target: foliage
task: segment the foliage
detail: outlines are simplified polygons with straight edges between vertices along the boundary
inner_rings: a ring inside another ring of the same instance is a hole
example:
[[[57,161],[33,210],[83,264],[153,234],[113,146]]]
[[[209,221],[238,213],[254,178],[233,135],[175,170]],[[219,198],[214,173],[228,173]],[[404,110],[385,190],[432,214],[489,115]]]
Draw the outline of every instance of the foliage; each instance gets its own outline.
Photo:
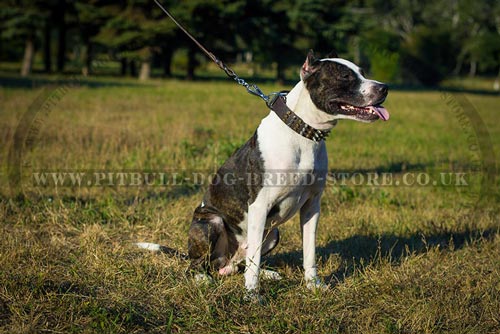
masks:
[[[0,26],[1,30],[0,37],[4,40],[11,42],[13,42],[17,39],[21,39],[34,36],[43,25],[44,22],[48,15],[46,8],[42,6],[43,2],[39,1],[8,1],[0,4]]]
[[[466,73],[473,75],[477,73],[500,74],[500,2],[488,0],[470,1],[466,0],[402,1],[369,0],[365,1],[347,0],[236,0],[169,0],[162,2],[186,28],[213,52],[226,61],[233,62],[244,54],[253,54],[252,61],[275,69],[277,80],[284,81],[287,66],[301,62],[308,49],[315,49],[324,55],[334,49],[342,56],[353,60],[371,72],[393,82],[415,83],[435,85],[448,76]],[[64,34],[74,36],[67,44],[59,39],[59,46],[65,53],[85,47],[89,58],[106,55],[120,61],[124,59],[151,62],[157,67],[161,62],[168,73],[174,53],[184,48],[186,68],[189,77],[193,77],[195,68],[206,61],[197,48],[152,1],[140,0],[119,1],[115,0],[58,0],[26,2],[9,0],[7,5],[2,5],[2,29],[1,40],[11,42],[17,37],[22,38],[57,19],[57,36]],[[7,59],[20,58],[22,51],[19,43],[12,43],[0,56]],[[55,35],[47,32],[35,35],[39,44],[48,45]],[[64,54],[58,54],[58,62],[62,63]],[[50,57],[50,51],[46,51],[44,57]],[[92,48],[92,44],[97,44],[99,48]]]
[[[109,48],[115,52],[117,58],[140,59],[150,59],[154,48],[158,41],[162,39],[166,39],[174,35],[174,26],[173,22],[164,19],[164,17],[151,1],[135,0],[131,0],[124,2],[120,2],[107,6],[104,15],[108,17],[93,40]]]
[[[406,77],[415,79],[422,84],[431,86],[436,85],[453,69],[454,65],[453,58],[458,52],[450,42],[450,36],[447,32],[441,31],[436,32],[429,28],[421,26],[408,35],[405,41],[402,56],[402,60]]]

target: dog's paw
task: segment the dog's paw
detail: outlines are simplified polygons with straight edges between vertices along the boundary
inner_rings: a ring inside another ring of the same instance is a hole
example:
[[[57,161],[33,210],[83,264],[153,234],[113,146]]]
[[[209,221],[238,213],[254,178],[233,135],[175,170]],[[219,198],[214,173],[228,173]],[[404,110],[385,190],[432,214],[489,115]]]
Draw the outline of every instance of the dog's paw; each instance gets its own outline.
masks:
[[[318,277],[313,277],[315,278],[308,279],[306,282],[306,286],[309,290],[314,291],[325,291],[329,289],[329,285],[326,284],[321,281]]]
[[[235,274],[238,272],[238,268],[236,265],[230,264],[220,269],[219,269],[218,273],[222,276],[228,276],[234,274]]]
[[[209,275],[205,273],[198,273],[193,276],[193,277],[197,284],[209,284],[213,283],[213,278]]]
[[[260,271],[260,275],[262,279],[269,280],[281,280],[282,278],[282,277],[278,272],[271,270],[265,269],[261,269]]]
[[[265,305],[266,302],[264,298],[259,294],[257,290],[247,290],[243,298],[243,301],[247,303],[262,305]]]

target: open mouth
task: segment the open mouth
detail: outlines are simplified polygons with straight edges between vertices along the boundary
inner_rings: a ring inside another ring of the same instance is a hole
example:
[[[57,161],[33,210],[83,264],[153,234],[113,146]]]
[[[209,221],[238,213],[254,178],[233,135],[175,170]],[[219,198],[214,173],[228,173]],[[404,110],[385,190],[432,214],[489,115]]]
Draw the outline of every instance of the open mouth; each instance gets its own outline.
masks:
[[[342,114],[350,116],[354,116],[361,120],[372,121],[380,118],[384,121],[387,121],[390,117],[388,112],[383,106],[379,105],[372,105],[364,107],[360,107],[352,105],[346,104],[339,104],[340,109],[342,110]]]

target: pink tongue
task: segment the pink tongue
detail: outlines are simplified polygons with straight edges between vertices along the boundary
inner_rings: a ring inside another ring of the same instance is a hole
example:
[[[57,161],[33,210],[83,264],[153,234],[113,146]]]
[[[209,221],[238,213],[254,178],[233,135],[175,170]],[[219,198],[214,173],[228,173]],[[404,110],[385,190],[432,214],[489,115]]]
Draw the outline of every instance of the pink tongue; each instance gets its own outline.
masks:
[[[385,121],[389,120],[389,116],[390,117],[388,112],[384,107],[380,106],[369,106],[370,109],[376,112],[380,119],[384,120]]]

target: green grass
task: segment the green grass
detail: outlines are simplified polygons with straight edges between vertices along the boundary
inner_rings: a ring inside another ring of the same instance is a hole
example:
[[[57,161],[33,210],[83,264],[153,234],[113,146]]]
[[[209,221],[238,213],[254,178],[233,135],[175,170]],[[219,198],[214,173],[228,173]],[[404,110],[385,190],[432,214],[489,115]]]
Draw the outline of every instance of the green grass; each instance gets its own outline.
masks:
[[[46,85],[33,88],[0,87],[0,160],[1,164],[0,187],[0,331],[11,333],[54,332],[139,333],[143,332],[220,333],[224,332],[281,333],[495,333],[500,331],[500,254],[498,178],[488,181],[489,194],[475,206],[483,173],[470,171],[475,159],[484,157],[469,147],[468,129],[437,91],[392,91],[385,105],[391,113],[391,121],[368,124],[340,121],[327,142],[331,171],[391,171],[399,181],[405,172],[426,172],[432,175],[444,171],[463,171],[469,174],[470,187],[409,187],[327,186],[322,201],[322,214],[318,234],[319,275],[331,286],[327,292],[309,292],[302,282],[300,229],[297,218],[283,225],[281,243],[265,263],[284,275],[281,281],[262,281],[262,293],[267,303],[262,306],[245,302],[243,276],[217,277],[212,285],[199,285],[185,275],[187,263],[161,255],[143,252],[130,245],[136,241],[153,241],[184,250],[192,211],[200,202],[204,189],[188,182],[176,187],[40,188],[32,185],[29,174],[38,169],[142,170],[181,169],[213,170],[250,136],[267,112],[262,102],[250,96],[233,83],[213,82],[152,81],[146,84],[98,78],[90,87],[71,88],[46,114],[38,114],[36,141],[22,151],[22,188],[24,197],[14,195],[8,185],[9,150],[21,118]],[[498,122],[498,94],[465,94],[486,126],[494,151],[500,152],[500,126]],[[267,92],[290,87],[261,86]]]

